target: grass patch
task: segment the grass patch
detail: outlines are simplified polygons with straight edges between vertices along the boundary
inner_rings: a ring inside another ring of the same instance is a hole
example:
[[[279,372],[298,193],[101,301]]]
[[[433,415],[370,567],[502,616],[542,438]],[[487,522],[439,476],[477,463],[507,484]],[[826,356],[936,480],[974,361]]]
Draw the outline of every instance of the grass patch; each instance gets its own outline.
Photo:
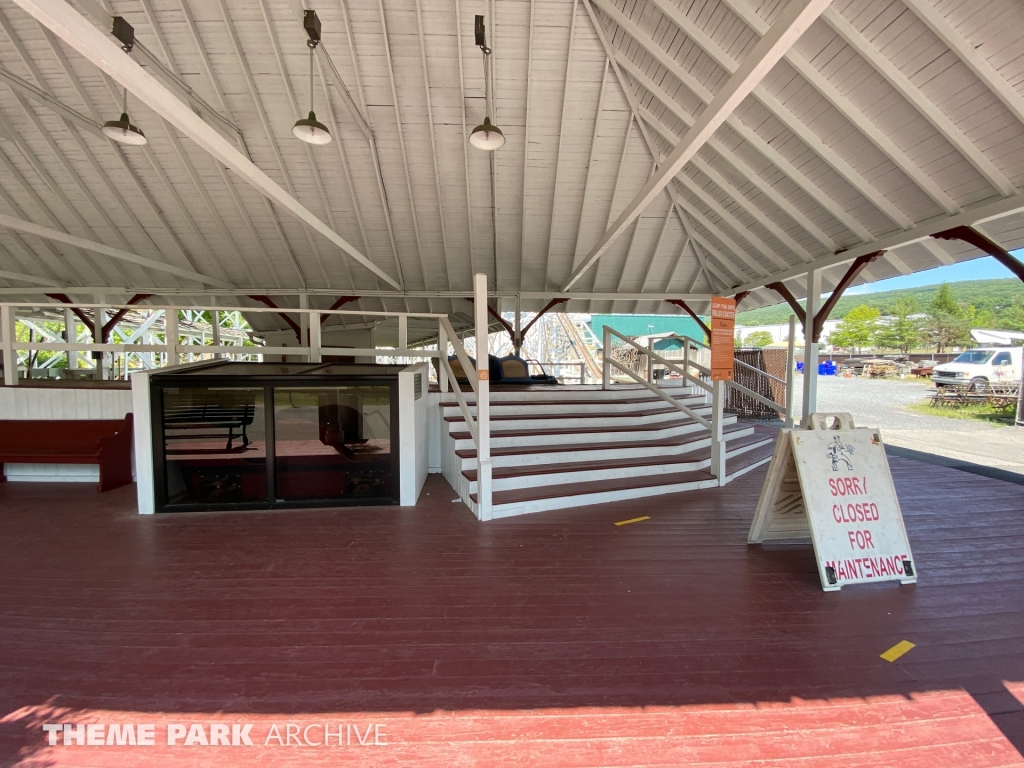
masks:
[[[950,406],[934,406],[930,403],[913,403],[908,406],[911,411],[925,415],[964,420],[976,420],[998,425],[1013,426],[1015,422],[1016,409],[1015,405],[999,408],[987,404],[967,405],[958,407]]]

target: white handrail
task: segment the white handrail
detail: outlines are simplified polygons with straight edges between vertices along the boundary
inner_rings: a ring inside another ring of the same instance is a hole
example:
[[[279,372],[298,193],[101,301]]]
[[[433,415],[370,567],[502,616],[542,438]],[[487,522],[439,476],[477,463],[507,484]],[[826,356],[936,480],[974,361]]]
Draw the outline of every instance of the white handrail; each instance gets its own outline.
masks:
[[[477,369],[472,363],[467,353],[446,316],[440,318],[440,323],[443,327],[454,350],[474,394],[478,395],[477,374]],[[447,359],[447,352],[445,349],[445,354],[441,356]],[[453,379],[457,385],[457,380]]]
[[[610,339],[613,334],[646,355],[650,355],[653,359],[670,369],[683,375],[684,379],[691,380],[705,391],[712,392],[712,387],[705,382],[690,376],[683,370],[669,360],[646,348],[612,328],[605,326],[607,332],[606,336]],[[620,364],[615,361],[610,354],[610,349],[606,349],[604,358],[621,371],[637,378]],[[710,374],[710,370],[691,362],[690,365],[705,373]],[[643,381],[639,377],[637,381]]]
[[[665,393],[662,389],[647,381],[614,359],[610,353],[610,349],[606,348],[604,357],[607,371],[612,367],[617,369],[656,394],[710,430],[712,426],[711,422],[696,413],[685,405]],[[605,326],[605,335],[609,342],[612,335],[616,336],[645,354],[649,354],[660,362],[673,370],[683,373],[678,367],[659,355],[648,350],[632,340],[607,326]],[[704,382],[698,381],[699,386],[710,392],[713,388]]]
[[[648,382],[624,366],[611,359],[610,364],[634,380],[659,396],[660,398],[673,405],[680,410],[708,429],[712,430],[712,423],[693,411],[685,405],[679,402],[674,398],[666,394],[663,390]]]
[[[452,388],[454,394],[463,416],[472,439],[475,446],[479,446],[479,437],[476,423],[473,417],[468,404],[461,390],[461,386],[458,381],[448,360],[446,355],[441,355],[439,358],[443,367],[449,378]]]

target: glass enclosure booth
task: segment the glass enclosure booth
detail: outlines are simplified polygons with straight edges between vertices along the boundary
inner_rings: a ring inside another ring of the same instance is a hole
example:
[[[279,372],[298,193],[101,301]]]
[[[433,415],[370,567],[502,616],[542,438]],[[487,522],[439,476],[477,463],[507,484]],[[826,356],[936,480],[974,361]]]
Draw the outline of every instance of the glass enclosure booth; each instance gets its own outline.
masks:
[[[404,366],[355,364],[251,363],[215,360],[162,370],[150,376],[156,512],[395,504],[399,498],[398,405],[398,373]]]

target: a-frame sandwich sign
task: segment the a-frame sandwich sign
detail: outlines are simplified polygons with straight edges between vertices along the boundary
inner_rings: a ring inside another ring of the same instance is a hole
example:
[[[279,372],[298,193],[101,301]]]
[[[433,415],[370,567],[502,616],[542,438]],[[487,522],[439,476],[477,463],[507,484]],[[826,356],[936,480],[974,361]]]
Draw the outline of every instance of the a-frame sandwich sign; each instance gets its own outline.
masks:
[[[855,428],[850,413],[811,414],[809,429],[787,429],[780,432],[747,541],[752,545],[769,540],[811,538],[824,591],[837,591],[844,585],[896,580],[904,584],[917,582],[916,570],[881,437],[877,429]]]

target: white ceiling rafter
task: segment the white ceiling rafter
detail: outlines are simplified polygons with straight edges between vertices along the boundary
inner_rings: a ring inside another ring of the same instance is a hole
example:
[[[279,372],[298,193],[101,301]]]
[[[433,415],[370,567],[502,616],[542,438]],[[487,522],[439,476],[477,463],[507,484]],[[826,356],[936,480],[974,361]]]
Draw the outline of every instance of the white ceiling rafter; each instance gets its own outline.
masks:
[[[382,42],[380,0],[343,0],[318,8],[325,37],[316,52],[315,103],[337,144],[310,153],[289,131],[306,93],[308,54],[299,19],[314,0],[136,0],[71,0],[110,41],[109,13],[122,13],[135,27],[138,41],[133,55],[111,54],[110,66],[136,61],[220,135],[369,261],[410,286],[396,290],[308,231],[315,226],[282,202],[238,183],[237,172],[141,100],[129,96],[133,121],[147,132],[148,146],[124,149],[101,138],[101,122],[119,113],[122,85],[19,12],[17,5],[57,0],[0,0],[12,32],[32,56],[26,63],[15,44],[0,50],[0,163],[1,213],[137,254],[247,287],[220,289],[33,235],[0,231],[0,271],[50,281],[48,285],[1,278],[4,296],[36,296],[59,289],[71,296],[161,291],[188,298],[268,293],[291,307],[302,292],[328,302],[342,293],[362,295],[359,307],[467,312],[460,290],[474,272],[499,273],[501,297],[528,297],[528,309],[564,292],[562,287],[645,182],[651,162],[662,168],[742,61],[788,3],[784,0],[561,0],[467,3],[384,0],[391,69]],[[990,181],[855,47],[820,19],[668,182],[663,191],[572,290],[572,311],[676,311],[660,299],[686,294],[702,312],[708,295],[754,287],[743,308],[775,303],[779,298],[757,286],[783,277],[794,287],[813,265],[833,284],[857,254],[886,250],[857,281],[879,279],[973,258],[979,253],[960,241],[934,242],[918,235],[1002,212]],[[1024,20],[1006,11],[1005,0],[972,0],[970,8],[943,0],[843,0],[834,7],[941,111],[1013,185],[1024,185],[1024,125],[1015,91],[1024,79],[1024,59],[1015,55]],[[491,45],[492,119],[506,131],[507,144],[495,154],[470,149],[467,134],[482,118],[483,82],[472,30],[474,13],[485,13]],[[1024,247],[1024,216],[1015,214],[991,229],[1005,248]],[[224,7],[233,23],[242,57],[224,26]],[[313,245],[334,287],[326,288]],[[40,134],[47,129],[63,159]],[[432,291],[419,285],[422,267]]]
[[[531,88],[531,78],[533,62],[534,29],[535,17],[535,0],[530,0],[529,11],[529,30],[527,36],[527,48],[525,90],[524,139],[522,181],[522,208],[521,221],[525,223],[520,229],[519,276],[520,286],[523,282],[524,266],[526,255],[527,228],[525,224],[527,218],[529,154],[530,144]],[[550,254],[550,230],[548,251],[545,255],[546,259]],[[557,160],[556,162],[556,187],[557,185]]]
[[[301,115],[300,110],[282,54],[276,31],[276,26],[271,16],[266,0],[259,0],[259,5],[270,42],[270,48],[274,55],[277,70],[280,74],[286,96],[291,107],[292,114]],[[301,142],[309,165],[309,173],[315,183],[328,225],[335,231],[339,230],[323,181],[317,161],[314,157],[312,145]],[[347,260],[342,260],[349,286],[355,287],[352,271]],[[340,147],[342,139],[340,135],[335,134],[332,141]],[[330,282],[326,274],[326,265],[323,266],[325,280],[330,287]],[[370,256],[364,239],[363,246]],[[294,196],[294,191],[290,186],[289,190]],[[290,178],[290,174],[285,174],[286,179]]]
[[[939,39],[958,55],[961,59],[972,71],[1003,103],[1020,122],[1024,125],[1024,96],[995,69],[985,56],[982,49],[976,47],[963,37],[929,0],[903,0],[906,5],[918,16]]]
[[[810,62],[797,50],[791,49],[784,58],[792,66],[853,125],[920,188],[948,213],[957,213],[961,208],[925,170],[916,163],[858,108]],[[747,5],[748,0],[723,0],[730,9],[759,35],[765,34],[769,25]],[[651,0],[661,7],[666,0]]]
[[[660,157],[660,151],[657,144],[649,134],[643,121],[639,119],[639,107],[635,94],[629,87],[621,70],[614,51],[594,13],[594,9],[589,0],[584,0],[584,5],[588,12],[595,30],[608,58],[608,63],[612,69],[631,110],[630,123],[635,119],[650,155],[654,158]],[[716,247],[704,240],[706,247],[715,254],[716,258],[742,280],[745,279],[745,273],[740,269]],[[690,226],[686,219],[686,215],[679,205],[679,196],[674,186],[670,185],[666,188],[675,205],[675,209],[689,238]],[[693,251],[701,259],[702,267],[705,263],[694,241]],[[724,285],[728,285],[731,281],[717,273]],[[574,271],[577,265],[574,259],[573,267]]]
[[[259,96],[259,92],[225,0],[216,0],[227,31],[227,38],[232,42],[232,49],[246,84],[251,99],[257,113],[269,147],[275,159],[290,200],[300,206],[289,170],[286,165],[265,108]],[[302,228],[326,287],[332,287],[323,256],[317,243],[308,227]],[[304,207],[301,208],[316,221],[324,227],[325,232],[337,233],[334,229],[327,226]],[[367,263],[372,263],[352,246],[345,241],[353,256],[357,253]]]
[[[370,261],[336,232],[332,230],[236,150],[229,142],[192,112],[185,104],[159,81],[122,53],[114,43],[63,0],[14,0],[17,4],[56,34],[61,39],[135,94],[138,99],[165,117],[202,147],[226,164],[248,182],[369,269],[396,288],[402,286]]]
[[[790,161],[748,126],[737,121],[727,121],[728,127],[766,159],[778,168],[792,181],[806,193],[811,200],[830,214],[850,231],[865,241],[872,238],[871,233],[858,222],[834,200],[825,193]],[[680,105],[644,72],[620,52],[616,52],[615,59],[629,74],[688,128],[692,128],[695,118]],[[709,142],[718,152],[721,144],[713,145]]]
[[[446,281],[448,290],[453,289],[452,266],[447,257],[449,250],[440,173],[438,165],[438,153],[431,95],[431,90],[427,60],[426,47],[426,42],[423,30],[421,0],[415,0],[418,36],[425,97],[427,120],[427,128],[429,132],[432,164],[436,191],[442,247],[444,256]]]
[[[905,216],[818,138],[761,85],[753,89],[753,94],[792,132],[834,167],[857,192],[895,220]],[[635,24],[622,14],[610,0],[592,0],[603,9],[610,19],[624,30],[656,61],[682,83],[705,104],[711,104],[713,94],[661,47],[652,40]],[[687,34],[699,35],[705,42],[699,43],[728,74],[733,74],[740,65],[688,22],[683,30]],[[863,239],[871,238],[867,230],[853,217],[842,210],[837,203],[831,203],[835,208],[825,205],[833,214]],[[725,122],[746,138],[756,136],[753,142],[759,147],[768,145],[738,116],[733,114]],[[804,189],[823,205],[828,197],[812,184]],[[620,57],[640,70],[625,54],[619,52]],[[653,83],[644,71],[638,73],[644,80]],[[672,107],[678,106],[672,98]],[[688,125],[694,120],[691,115]]]
[[[146,237],[149,249],[155,254],[161,251],[112,181],[78,131],[79,126],[61,113],[62,119],[69,134],[81,153],[124,214],[132,221],[136,229]],[[115,155],[120,159],[142,198],[149,205],[151,214],[156,216],[173,239],[180,259],[193,271],[197,269],[160,210],[125,160],[124,155],[115,147]],[[39,85],[37,90],[49,96],[46,82],[34,61],[17,38],[12,34],[6,15],[0,12],[0,24],[14,43],[23,62]],[[27,112],[31,111],[20,95],[16,93],[15,97]],[[38,126],[38,120],[33,111],[32,120]],[[224,273],[220,270],[222,278]]]
[[[572,69],[572,62],[576,33],[578,6],[578,0],[573,0],[565,73],[565,82],[558,128],[558,141],[555,158],[555,171],[547,243],[544,258],[545,289],[549,270],[553,236],[556,228],[555,215],[564,137],[565,118],[569,103],[567,92]],[[526,230],[526,175],[525,170],[527,166],[526,160],[529,150],[529,118],[530,112],[528,106],[524,146],[524,211],[522,229],[524,243]],[[530,55],[527,62],[532,61],[534,0],[531,0]],[[529,77],[527,83],[527,100],[529,100]],[[521,269],[524,256],[521,253]],[[596,119],[600,120],[600,111]]]
[[[830,8],[820,17],[871,65],[956,148],[997,191],[1005,196],[1017,195],[1017,190],[988,157],[964,134],[962,130],[931,101],[912,81],[866,38],[840,12]]]

